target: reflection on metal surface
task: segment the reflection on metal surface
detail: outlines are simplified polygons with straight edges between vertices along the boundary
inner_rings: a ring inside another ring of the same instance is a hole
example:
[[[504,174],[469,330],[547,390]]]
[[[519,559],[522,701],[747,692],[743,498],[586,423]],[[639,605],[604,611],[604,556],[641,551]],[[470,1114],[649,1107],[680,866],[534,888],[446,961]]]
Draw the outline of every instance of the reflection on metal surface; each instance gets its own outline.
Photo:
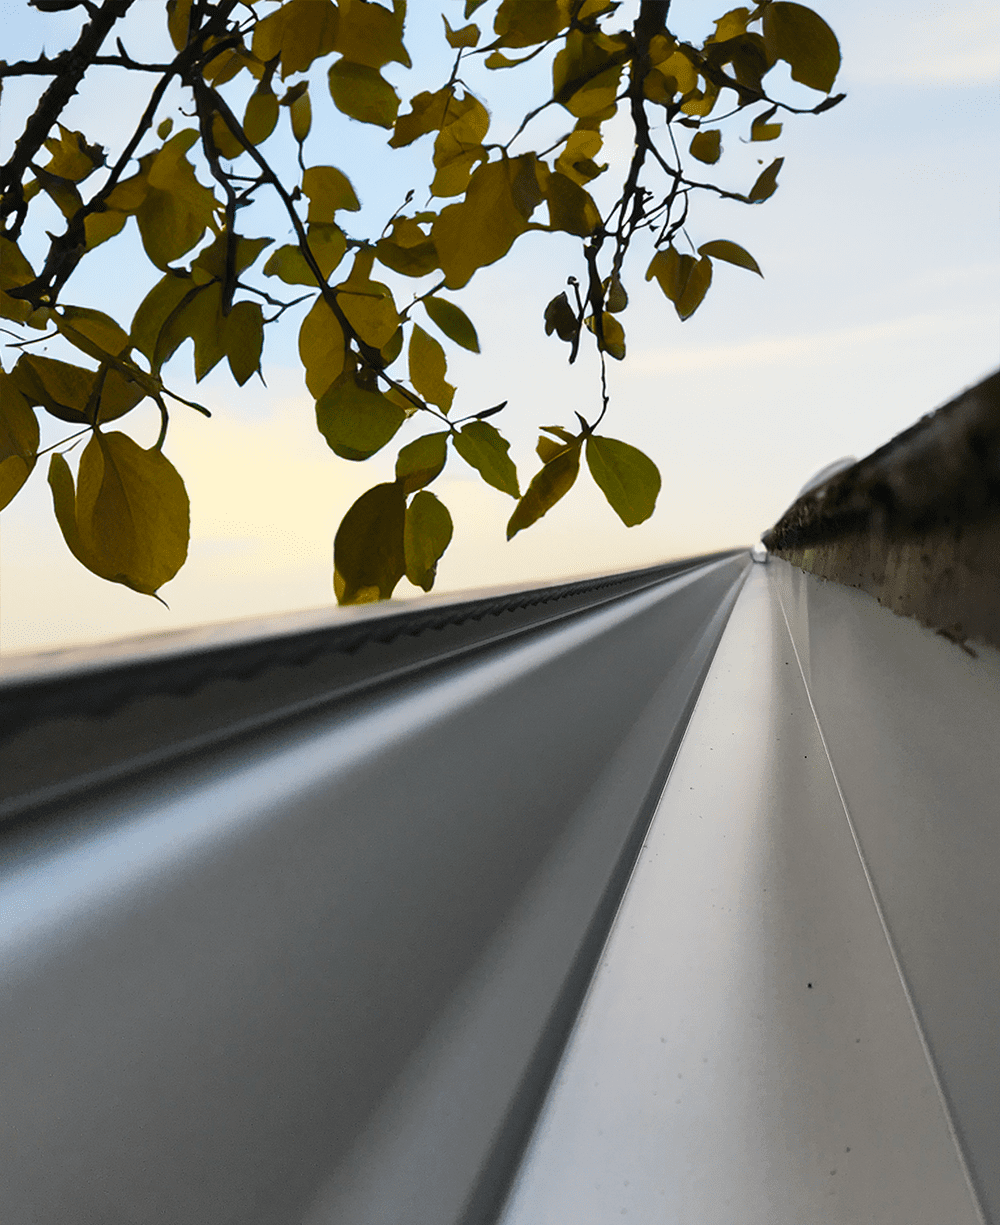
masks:
[[[504,1213],[501,1225],[604,1225],[621,1219],[689,1225],[975,1225],[983,1220],[920,1032],[881,921],[785,623],[771,568],[751,573],[710,671],[592,985]],[[964,1057],[994,1059],[989,1030],[983,1024]],[[860,734],[877,742],[877,725],[861,719]],[[952,1016],[977,1023],[953,997]],[[924,921],[941,923],[939,910]]]

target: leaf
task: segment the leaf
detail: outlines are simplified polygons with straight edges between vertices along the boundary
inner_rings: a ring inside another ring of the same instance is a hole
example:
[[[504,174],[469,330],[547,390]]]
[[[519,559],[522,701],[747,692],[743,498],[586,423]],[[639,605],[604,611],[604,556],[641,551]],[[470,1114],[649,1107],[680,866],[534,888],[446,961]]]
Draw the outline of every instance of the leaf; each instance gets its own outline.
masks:
[[[345,514],[336,534],[334,544],[334,588],[339,604],[363,603],[390,598],[396,585],[405,573],[404,529],[406,505],[402,487],[396,482],[376,485],[361,495]]]
[[[463,459],[479,472],[486,483],[515,498],[520,495],[515,465],[508,455],[509,444],[495,428],[483,421],[476,420],[466,424],[458,431],[452,434],[452,440],[456,450]]]
[[[252,49],[255,56],[265,63],[280,55],[282,80],[297,72],[306,71],[316,59],[328,54],[334,49],[334,41],[338,32],[338,8],[328,0],[285,0],[282,6],[257,22],[253,33]]]
[[[399,97],[394,89],[375,68],[341,59],[330,68],[328,77],[331,96],[337,109],[346,115],[359,121],[387,128],[394,127],[400,103]]]
[[[419,277],[425,275],[437,267],[437,255],[433,243],[413,217],[398,217],[393,220],[391,234],[379,240],[376,246],[376,256],[380,262],[402,275]]]
[[[780,122],[776,124],[769,122],[778,109],[775,105],[753,118],[750,139],[755,142],[766,141],[778,138],[781,134],[783,126]]]
[[[408,581],[426,591],[430,591],[434,582],[438,562],[452,539],[453,527],[451,516],[444,504],[431,492],[424,490],[416,494],[406,511],[404,526],[404,541],[405,571]]]
[[[568,0],[503,0],[498,9],[494,23],[494,31],[498,36],[497,45],[513,48],[528,47],[554,38],[570,23],[571,5]]]
[[[753,256],[740,246],[728,240],[714,240],[700,246],[698,250],[700,255],[720,259],[735,265],[753,271],[763,278],[763,273]]]
[[[256,146],[264,143],[273,132],[278,120],[279,106],[277,97],[269,85],[262,82],[251,95],[247,103],[243,121],[243,129],[248,139]]]
[[[309,199],[308,222],[313,223],[333,223],[336,219],[335,215],[338,210],[359,211],[360,204],[350,181],[340,170],[332,166],[315,166],[305,170],[302,180],[302,191]]]
[[[131,346],[130,337],[113,319],[101,312],[93,309],[71,306],[66,306],[53,320],[57,326],[60,319],[71,326],[72,330],[81,334],[112,356],[118,356]],[[66,337],[73,343],[72,334]]]
[[[337,318],[320,295],[304,319],[299,332],[298,349],[305,371],[306,385],[311,394],[318,399],[343,372],[345,360],[345,338]]]
[[[433,93],[425,91],[415,96],[410,103],[411,111],[397,117],[393,135],[388,142],[391,147],[396,148],[408,145],[424,134],[440,129],[445,120],[446,107],[454,95],[453,87],[446,87]]]
[[[389,341],[381,347],[381,354],[386,367],[390,366],[399,356],[402,350],[403,340],[403,328],[400,326]]]
[[[395,473],[397,481],[401,483],[405,493],[409,494],[427,485],[439,475],[446,463],[448,430],[423,436],[402,447],[396,461]]]
[[[289,104],[290,117],[293,136],[297,143],[302,144],[306,139],[311,129],[312,123],[312,112],[311,103],[308,91],[304,92]]]
[[[606,311],[602,313],[602,321],[603,343],[600,347],[617,360],[623,360],[626,354],[625,335],[623,326],[613,314]],[[596,333],[592,315],[585,321],[590,332]]]
[[[17,245],[9,239],[0,234],[0,317],[11,319],[24,323],[33,312],[33,307],[29,302],[9,297],[7,290],[21,287],[35,281],[35,273]]]
[[[251,376],[259,371],[263,344],[263,315],[261,306],[257,302],[243,301],[233,305],[228,316],[223,320],[223,343],[231,372],[238,385],[243,386]]]
[[[556,441],[541,434],[536,445],[536,451],[543,463],[547,463],[565,450],[567,444]]]
[[[696,132],[690,144],[690,152],[693,157],[706,164],[712,164],[717,163],[721,155],[721,132],[717,129]]]
[[[647,270],[646,281],[656,278],[665,295],[673,302],[680,319],[685,320],[693,314],[704,298],[711,283],[712,273],[711,259],[707,258],[695,260],[692,256],[678,253],[671,245],[666,251],[657,251]]]
[[[479,353],[480,347],[476,330],[468,316],[456,305],[435,295],[421,299],[429,317],[448,338],[462,347],[472,352]]]
[[[575,481],[579,471],[580,445],[578,441],[574,446],[567,447],[548,461],[532,480],[528,488],[516,507],[507,525],[506,535],[509,540],[520,531],[530,526],[540,518],[566,494]]]
[[[120,210],[106,209],[88,214],[84,219],[84,227],[86,246],[88,251],[92,250],[102,243],[117,235],[124,227],[128,219],[128,215]]]
[[[318,399],[316,405],[317,427],[333,451],[343,458],[356,461],[367,459],[387,444],[402,425],[406,415],[401,409],[376,390],[363,386],[354,372],[348,371],[343,374]]]
[[[334,49],[348,61],[377,69],[390,62],[398,62],[410,68],[411,61],[402,40],[405,6],[393,6],[393,11],[366,0],[351,0],[348,4],[340,3],[340,19]]]
[[[546,198],[549,210],[550,226],[555,230],[559,230],[583,237],[589,237],[601,224],[601,217],[596,205],[587,190],[560,173],[553,173],[549,177],[546,189]]]
[[[96,371],[34,354],[23,354],[11,373],[13,383],[30,404],[40,406],[56,418],[78,425],[91,424],[87,411],[95,387]],[[104,376],[98,407],[97,421],[105,422],[123,415],[134,408],[146,395],[137,383],[127,382],[116,370],[107,370]]]
[[[39,441],[39,428],[37,419],[9,373],[0,368],[0,509],[6,507],[24,484],[35,466]]]
[[[48,474],[58,521],[68,545],[80,562],[98,576],[151,596],[175,575],[186,559],[189,534],[189,501],[181,477],[162,453],[154,448],[145,450],[121,432],[95,433],[82,454],[75,495],[69,467],[61,455],[53,455]]]
[[[818,91],[829,93],[839,70],[841,59],[839,44],[834,33],[824,20],[810,9],[798,4],[777,0],[765,8],[763,14],[763,35],[766,51],[771,60],[785,60],[790,66],[792,79]]]
[[[584,185],[608,169],[607,164],[599,165],[593,160],[602,147],[602,136],[599,130],[579,129],[569,134],[563,149],[555,163],[555,170],[579,185]]]
[[[68,130],[60,123],[56,123],[60,133],[60,138],[51,137],[45,140],[45,147],[52,155],[51,159],[44,169],[48,174],[74,182],[81,181],[106,162],[102,146],[88,144],[81,132]]]
[[[465,285],[478,268],[494,263],[505,255],[519,235],[526,231],[531,212],[541,198],[531,155],[481,165],[473,174],[464,201],[445,208],[434,223],[432,235],[448,289],[457,289]]]
[[[564,291],[551,300],[545,308],[544,317],[546,335],[551,335],[553,331],[564,341],[573,342],[577,337],[579,326],[576,314],[570,304],[567,296]]]
[[[628,295],[618,276],[614,275],[606,279],[603,285],[606,296],[605,302],[607,310],[613,313],[620,313],[628,307]]]
[[[470,24],[458,30],[453,30],[444,14],[441,15],[445,26],[446,39],[450,46],[457,49],[477,46],[480,38],[480,29],[474,24]]]
[[[131,343],[153,365],[158,338],[166,321],[195,285],[187,273],[168,272],[145,297],[134,315],[130,331]]]
[[[586,33],[581,30],[571,30],[565,37],[563,47],[553,61],[553,99],[578,118],[588,117],[603,120],[612,116],[616,109],[616,99],[623,64],[631,52],[629,35],[609,36],[603,33]]]
[[[754,203],[763,202],[775,193],[777,186],[777,176],[783,164],[784,158],[777,158],[759,175],[749,193],[747,198],[749,202]]]
[[[362,341],[380,350],[393,337],[400,323],[390,289],[383,283],[372,281],[367,278],[367,270],[371,265],[372,249],[359,253],[349,279],[336,287],[338,304],[349,322]]]
[[[601,436],[589,436],[586,446],[587,462],[594,479],[614,511],[629,528],[646,520],[652,515],[661,485],[659,469],[645,454],[629,444]]]
[[[418,325],[414,324],[411,334],[408,354],[410,380],[415,389],[424,400],[441,408],[444,413],[449,412],[456,388],[445,381],[447,365],[442,346]]]
[[[221,282],[213,281],[192,291],[169,316],[159,334],[153,364],[158,371],[170,358],[185,339],[190,338],[194,341],[194,367],[196,380],[200,382],[227,353],[223,337],[222,288]]]
[[[186,47],[189,34],[190,15],[194,0],[167,0],[168,26],[168,31],[175,50],[180,51]]]
[[[221,114],[217,111],[212,115],[211,132],[212,141],[220,156],[227,160],[236,160],[244,151],[243,144],[232,132]]]
[[[213,218],[217,203],[212,192],[198,182],[184,153],[198,140],[198,133],[192,129],[186,129],[172,136],[153,157],[148,174],[149,189],[136,212],[136,216],[145,250],[152,262],[162,269],[192,248],[200,241]]]

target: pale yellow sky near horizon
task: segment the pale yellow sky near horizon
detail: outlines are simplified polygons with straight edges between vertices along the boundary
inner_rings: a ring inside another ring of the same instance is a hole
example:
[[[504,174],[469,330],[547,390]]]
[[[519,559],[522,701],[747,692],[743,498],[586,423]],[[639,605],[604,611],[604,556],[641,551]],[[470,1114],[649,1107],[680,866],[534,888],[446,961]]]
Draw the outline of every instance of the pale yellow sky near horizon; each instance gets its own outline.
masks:
[[[548,516],[506,545],[502,530],[513,503],[452,460],[435,488],[455,518],[456,536],[441,564],[436,592],[625,568],[752,542],[777,517],[812,473],[843,454],[863,455],[1000,364],[1000,239],[995,214],[1000,145],[1000,14],[980,1],[952,5],[947,18],[927,2],[875,11],[858,0],[816,5],[842,39],[846,102],[827,115],[790,121],[775,153],[787,155],[778,193],[760,209],[693,200],[690,228],[698,240],[729,237],[754,252],[766,280],[723,266],[699,314],[682,326],[656,288],[641,282],[641,256],[633,268],[626,363],[611,365],[613,401],[604,432],[645,448],[660,466],[664,483],[656,515],[637,529],[623,528],[586,475]],[[280,344],[265,365],[266,389],[254,381],[241,390],[218,371],[195,389],[186,345],[173,367],[216,416],[174,415],[166,452],[184,475],[192,500],[192,544],[186,568],[161,592],[171,608],[90,575],[72,559],[54,522],[42,464],[0,520],[0,650],[9,654],[330,604],[332,536],[341,514],[362,490],[390,475],[395,449],[357,466],[334,458],[315,429],[311,399]],[[571,423],[574,405],[591,414],[597,401],[596,363],[587,355],[569,369],[561,345],[543,335],[540,311],[577,268],[574,243],[528,234],[502,264],[482,270],[457,299],[479,326],[483,355],[448,354],[461,394],[456,413],[510,399],[503,419],[524,486],[534,469],[535,426],[550,420]],[[750,175],[759,147],[740,145],[734,128],[718,173],[730,183]],[[702,35],[727,6],[674,0],[674,14],[690,9]],[[157,431],[152,412],[128,428],[146,446]],[[2,147],[9,148],[16,95],[7,91]],[[417,0],[410,13],[439,12],[444,5]],[[407,97],[425,82],[397,77]],[[364,174],[344,164],[363,196]],[[311,160],[341,162],[317,149]],[[23,53],[8,40],[8,60]],[[419,595],[403,581],[397,594]]]

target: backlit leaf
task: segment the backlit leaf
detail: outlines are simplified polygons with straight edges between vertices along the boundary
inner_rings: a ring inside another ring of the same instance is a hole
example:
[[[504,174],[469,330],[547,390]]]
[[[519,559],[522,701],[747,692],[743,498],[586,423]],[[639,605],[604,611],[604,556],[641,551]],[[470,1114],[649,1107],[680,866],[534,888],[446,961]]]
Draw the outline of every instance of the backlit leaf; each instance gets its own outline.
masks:
[[[293,137],[300,145],[305,141],[311,129],[312,121],[312,111],[309,93],[305,91],[291,103],[289,107]]]
[[[763,277],[762,271],[753,256],[740,246],[728,240],[714,240],[704,244],[698,248],[699,254],[728,262],[737,266],[745,268]]]
[[[86,567],[104,579],[122,584],[144,594],[153,594],[176,574],[186,559],[189,533],[189,503],[181,477],[162,453],[154,448],[145,450],[121,432],[95,433],[82,454],[76,491],[67,463],[59,454],[52,457],[49,475],[58,521],[69,547]]]
[[[189,250],[200,241],[214,214],[216,203],[213,193],[198,182],[185,153],[198,138],[197,131],[187,129],[176,134],[154,155],[148,175],[149,189],[136,215],[146,253],[155,265],[164,268]]]
[[[236,160],[244,151],[243,145],[230,129],[221,114],[215,112],[212,117],[211,132],[213,142],[220,156],[227,160]]]
[[[748,195],[748,200],[753,203],[762,202],[774,194],[777,186],[777,177],[785,158],[777,158],[759,175]]]
[[[451,540],[453,533],[452,519],[448,510],[433,493],[422,489],[412,500],[406,511],[404,527],[404,551],[407,580],[426,591],[430,591],[435,580],[437,564]]]
[[[706,164],[715,164],[721,156],[721,132],[717,129],[699,131],[695,134],[690,144],[690,152],[693,157]]]
[[[543,468],[535,475],[515,509],[507,525],[506,535],[509,540],[520,531],[530,526],[540,518],[566,494],[576,480],[579,470],[580,448],[579,441],[576,445],[568,447],[544,464]]]
[[[25,322],[34,309],[29,302],[9,297],[7,290],[21,287],[35,280],[35,273],[15,242],[0,235],[0,317]]]
[[[477,269],[502,259],[519,235],[525,232],[532,209],[541,197],[531,155],[481,165],[473,174],[464,201],[445,208],[434,223],[432,234],[448,289],[457,289],[465,285]]]
[[[792,79],[819,91],[829,93],[840,67],[840,48],[835,34],[822,18],[810,9],[798,4],[777,0],[765,8],[763,14],[763,34],[766,50],[772,61],[778,59],[786,61],[790,66]]]
[[[513,48],[526,47],[555,38],[570,22],[572,7],[568,0],[502,0],[493,23],[500,45]]]
[[[179,51],[184,49],[187,44],[189,32],[190,15],[194,0],[167,0],[168,26],[168,31],[175,49]]]
[[[447,337],[469,351],[480,353],[480,347],[476,330],[474,326],[467,316],[457,305],[437,296],[430,296],[422,299],[423,305],[429,317]]]
[[[455,449],[463,459],[478,471],[486,483],[515,498],[520,495],[515,465],[508,455],[509,444],[496,429],[486,422],[476,420],[468,423],[452,436]]]
[[[45,140],[45,146],[52,156],[48,163],[44,168],[48,174],[78,183],[86,178],[96,169],[105,163],[104,151],[100,146],[88,144],[81,132],[68,130],[60,123],[56,123],[60,134],[59,138],[51,137]]]
[[[254,145],[262,144],[272,133],[277,123],[279,112],[279,105],[277,97],[269,85],[262,82],[251,95],[246,107],[243,123],[244,133]]]
[[[117,210],[107,209],[105,211],[88,214],[84,219],[84,227],[87,250],[89,251],[118,234],[124,227],[128,219],[128,214]]]
[[[457,30],[453,30],[444,14],[441,15],[445,26],[446,39],[450,46],[457,49],[477,46],[480,38],[480,30],[474,23]]]
[[[201,381],[226,354],[223,337],[222,284],[216,281],[200,287],[183,301],[169,316],[159,334],[153,364],[157,370],[170,359],[185,339],[190,338],[194,341],[194,368],[197,381]]]
[[[176,274],[168,272],[148,293],[138,308],[133,319],[130,331],[131,343],[153,364],[158,337],[167,319],[194,287],[193,281],[186,273]]]
[[[563,292],[551,300],[546,307],[544,313],[545,331],[548,336],[554,331],[564,341],[571,342],[576,338],[579,326],[576,313],[570,305],[567,295]]]
[[[398,217],[393,220],[391,234],[381,239],[376,243],[376,256],[380,262],[402,275],[418,277],[426,275],[438,266],[437,255],[433,243],[413,217]]]
[[[441,472],[446,462],[448,430],[423,436],[402,447],[396,461],[395,473],[397,481],[401,482],[405,493],[410,494],[433,481]]]
[[[626,349],[624,328],[620,321],[612,314],[606,311],[602,313],[603,350],[608,353],[617,360],[624,360]],[[596,333],[592,315],[585,321],[590,331]]]
[[[656,278],[665,295],[673,302],[679,317],[684,321],[693,314],[704,298],[711,283],[712,276],[711,259],[706,257],[698,260],[689,255],[679,253],[672,246],[656,253],[647,270],[646,280]]]
[[[437,405],[447,414],[454,396],[455,388],[445,380],[447,365],[442,345],[415,323],[411,334],[408,354],[410,381],[417,392],[425,401]]]
[[[588,465],[595,480],[613,509],[627,526],[634,526],[646,520],[652,515],[661,485],[660,473],[653,461],[635,447],[620,441],[598,436],[591,436],[587,439],[586,450]]]
[[[585,189],[561,173],[553,173],[549,177],[546,189],[546,198],[549,210],[550,224],[553,229],[584,237],[590,236],[601,223],[601,216],[594,201]]]
[[[329,0],[285,0],[281,7],[259,20],[255,26],[252,44],[253,53],[265,63],[280,54],[282,78],[309,68],[313,61],[333,51],[338,29],[339,9]]]
[[[12,380],[29,404],[39,406],[56,418],[75,424],[90,424],[87,412],[98,372],[36,354],[23,354],[11,373]],[[98,422],[106,422],[130,412],[144,397],[144,392],[136,382],[127,382],[119,372],[110,369],[104,374],[98,406]]]
[[[781,135],[783,124],[770,122],[777,110],[776,104],[752,120],[750,141],[760,142],[772,140],[777,138]]]
[[[571,30],[565,38],[563,47],[556,56],[553,65],[553,98],[576,117],[610,118],[615,112],[617,95],[623,64],[630,52],[629,35],[608,36],[602,33],[586,33],[580,30]]]
[[[357,211],[361,206],[348,178],[334,166],[315,166],[307,169],[303,174],[302,191],[309,199],[308,222],[313,223],[334,223],[337,210]]]
[[[358,461],[369,458],[389,442],[405,420],[405,412],[376,390],[363,386],[354,372],[349,371],[340,376],[316,402],[317,427],[333,451],[342,458]]]
[[[400,103],[399,97],[391,84],[382,77],[376,68],[339,59],[329,70],[329,85],[331,96],[337,109],[346,115],[362,122],[386,128],[394,126]]]
[[[398,62],[409,68],[412,63],[402,41],[404,6],[391,10],[366,0],[341,0],[339,26],[334,47],[347,61],[377,69],[390,62]]]
[[[0,369],[0,510],[8,505],[27,479],[36,463],[39,440],[39,430],[37,418],[12,378],[6,371]]]
[[[579,185],[589,182],[607,169],[607,164],[599,165],[593,160],[602,147],[602,137],[600,131],[583,129],[571,132],[555,164],[555,170]]]
[[[330,308],[320,295],[316,300],[300,327],[298,346],[300,357],[305,368],[305,379],[308,390],[314,397],[319,398],[343,372],[345,360],[345,339],[339,323]]]
[[[374,252],[370,249],[357,256],[350,278],[337,286],[337,298],[339,306],[361,340],[380,350],[395,334],[400,322],[389,287],[382,283],[369,280],[367,274]]]
[[[425,91],[415,96],[410,103],[411,111],[398,117],[395,124],[394,133],[388,142],[391,147],[396,148],[408,145],[423,135],[439,129],[443,125],[447,104],[454,94],[453,88],[447,87],[433,93]]]
[[[340,604],[364,603],[390,598],[395,587],[405,572],[404,529],[406,509],[405,495],[400,485],[395,482],[377,485],[360,496],[345,514],[336,534],[334,544],[334,591]]]
[[[244,301],[235,303],[223,323],[223,342],[231,372],[238,385],[243,386],[252,375],[259,371],[263,342],[263,315],[261,306],[257,302]]]
[[[111,318],[102,312],[89,308],[65,306],[60,313],[53,321],[58,325],[59,318],[110,355],[117,356],[131,346],[130,336]],[[74,337],[69,336],[71,343]]]

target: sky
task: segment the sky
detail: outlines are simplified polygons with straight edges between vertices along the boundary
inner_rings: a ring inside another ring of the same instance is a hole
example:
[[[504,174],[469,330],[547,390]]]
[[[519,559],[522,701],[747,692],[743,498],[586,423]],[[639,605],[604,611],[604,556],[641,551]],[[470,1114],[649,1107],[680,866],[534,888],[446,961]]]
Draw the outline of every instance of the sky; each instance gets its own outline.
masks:
[[[664,482],[654,517],[631,530],[621,524],[585,472],[568,496],[537,524],[506,544],[503,531],[513,503],[452,460],[434,488],[453,513],[456,535],[438,570],[437,593],[611,571],[750,544],[779,517],[814,472],[844,455],[862,456],[1000,365],[1000,11],[992,0],[956,0],[950,6],[831,0],[815,5],[840,38],[844,62],[835,89],[848,99],[826,115],[790,118],[779,141],[753,147],[738,140],[746,121],[723,125],[725,154],[713,173],[743,191],[755,176],[757,156],[785,156],[778,192],[761,207],[695,198],[688,228],[697,243],[727,237],[753,252],[765,276],[718,264],[714,284],[700,311],[682,325],[656,286],[641,279],[649,255],[638,255],[628,277],[627,361],[608,364],[612,402],[601,432],[642,447],[659,465]],[[72,558],[54,521],[43,461],[0,519],[0,652],[36,651],[332,604],[332,538],[343,512],[366,487],[391,476],[397,446],[361,465],[335,458],[315,429],[313,406],[296,363],[294,322],[265,347],[264,378],[238,389],[221,367],[195,387],[187,344],[167,369],[177,389],[211,407],[214,418],[175,412],[165,451],[187,482],[192,504],[192,539],[187,565],[161,592],[169,607],[89,574]],[[537,425],[573,422],[575,407],[593,420],[600,403],[597,358],[587,351],[569,368],[563,344],[544,335],[541,311],[579,268],[578,239],[531,233],[455,297],[478,326],[482,354],[449,349],[449,370],[460,389],[453,416],[509,400],[502,421],[524,486],[536,467]],[[430,143],[399,151],[384,149],[385,133],[344,119],[318,110],[307,161],[339,165],[351,178],[365,207],[350,223],[356,235],[378,231],[412,182],[425,183]],[[109,243],[84,262],[66,300],[100,306],[126,323],[156,276],[135,239]],[[388,70],[404,98],[446,79],[450,54],[439,34],[442,8],[458,24],[459,0],[410,0],[407,40],[416,68]],[[68,115],[91,139],[121,146],[139,102],[117,75],[83,88]],[[60,49],[81,24],[76,14],[38,14],[21,0],[0,0],[7,61]],[[491,106],[494,133],[506,134],[547,85],[544,66],[468,79]],[[37,79],[7,82],[0,126],[0,155],[5,159],[40,91]],[[138,0],[126,42],[132,55],[154,54],[162,21],[161,0]],[[726,7],[697,0],[673,0],[672,25],[681,36],[701,40]],[[598,202],[631,148],[622,125],[609,139],[611,169],[593,185]],[[158,414],[143,407],[128,419],[128,430],[147,447],[157,436]],[[254,230],[286,242],[287,221],[262,209]],[[776,96],[818,98],[787,80]],[[54,421],[42,445],[65,436]],[[421,598],[404,580],[396,596]],[[163,114],[176,114],[176,99],[166,98]],[[0,347],[6,369],[17,352]]]

